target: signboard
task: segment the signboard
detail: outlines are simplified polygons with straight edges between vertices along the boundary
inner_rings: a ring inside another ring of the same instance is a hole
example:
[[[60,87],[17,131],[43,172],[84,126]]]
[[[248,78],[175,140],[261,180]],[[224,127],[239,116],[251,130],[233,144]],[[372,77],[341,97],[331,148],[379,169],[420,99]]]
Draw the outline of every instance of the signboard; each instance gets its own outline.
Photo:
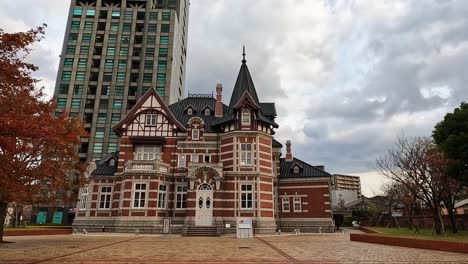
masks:
[[[252,228],[252,220],[249,218],[240,218],[238,221],[238,228],[241,229],[248,229]]]
[[[55,212],[53,216],[53,218],[52,223],[56,224],[60,224],[62,223],[63,213],[64,212]]]
[[[169,218],[163,218],[163,223],[162,234],[168,234],[170,233],[171,219]]]
[[[38,212],[36,219],[36,224],[42,224],[46,223],[47,212],[45,211],[42,211]]]

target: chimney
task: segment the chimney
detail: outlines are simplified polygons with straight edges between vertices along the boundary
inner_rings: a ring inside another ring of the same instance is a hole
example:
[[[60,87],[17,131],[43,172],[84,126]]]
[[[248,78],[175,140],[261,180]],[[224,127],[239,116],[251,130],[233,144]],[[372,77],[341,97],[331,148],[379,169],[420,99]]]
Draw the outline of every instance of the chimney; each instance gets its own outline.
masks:
[[[223,111],[222,94],[222,84],[217,84],[216,89],[216,98],[215,113],[215,117],[222,117],[223,115]]]
[[[291,140],[287,140],[286,143],[286,153],[285,160],[288,161],[292,161],[293,159],[293,157],[291,149]]]

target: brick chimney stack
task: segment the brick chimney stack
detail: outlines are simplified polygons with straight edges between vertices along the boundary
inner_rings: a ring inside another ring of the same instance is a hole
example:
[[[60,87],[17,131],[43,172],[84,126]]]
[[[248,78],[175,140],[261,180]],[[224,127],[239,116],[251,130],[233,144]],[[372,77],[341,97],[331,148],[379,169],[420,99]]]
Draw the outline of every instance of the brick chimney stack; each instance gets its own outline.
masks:
[[[222,84],[217,84],[216,89],[216,98],[215,113],[215,117],[222,117],[223,115],[223,111],[222,94]]]
[[[293,159],[293,157],[291,149],[291,140],[287,140],[286,143],[286,153],[285,160],[288,161],[292,161]]]

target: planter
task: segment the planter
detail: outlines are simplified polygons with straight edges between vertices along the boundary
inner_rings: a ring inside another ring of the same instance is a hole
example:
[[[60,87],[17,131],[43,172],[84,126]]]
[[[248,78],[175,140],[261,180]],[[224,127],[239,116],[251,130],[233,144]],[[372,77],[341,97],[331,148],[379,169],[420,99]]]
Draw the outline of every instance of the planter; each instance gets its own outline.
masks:
[[[377,235],[359,234],[350,234],[350,241],[373,243],[405,247],[424,249],[444,251],[462,253],[468,254],[468,243],[464,242],[460,242],[444,241],[424,239],[419,239],[399,237],[394,237]]]

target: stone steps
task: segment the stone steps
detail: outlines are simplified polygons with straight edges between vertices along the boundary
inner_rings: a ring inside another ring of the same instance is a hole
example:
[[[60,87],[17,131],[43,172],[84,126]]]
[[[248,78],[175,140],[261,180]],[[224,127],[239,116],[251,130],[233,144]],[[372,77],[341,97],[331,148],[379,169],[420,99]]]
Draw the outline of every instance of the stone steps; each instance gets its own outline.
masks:
[[[190,237],[215,237],[219,236],[217,227],[205,227],[193,226],[189,226],[185,232],[185,236]]]

